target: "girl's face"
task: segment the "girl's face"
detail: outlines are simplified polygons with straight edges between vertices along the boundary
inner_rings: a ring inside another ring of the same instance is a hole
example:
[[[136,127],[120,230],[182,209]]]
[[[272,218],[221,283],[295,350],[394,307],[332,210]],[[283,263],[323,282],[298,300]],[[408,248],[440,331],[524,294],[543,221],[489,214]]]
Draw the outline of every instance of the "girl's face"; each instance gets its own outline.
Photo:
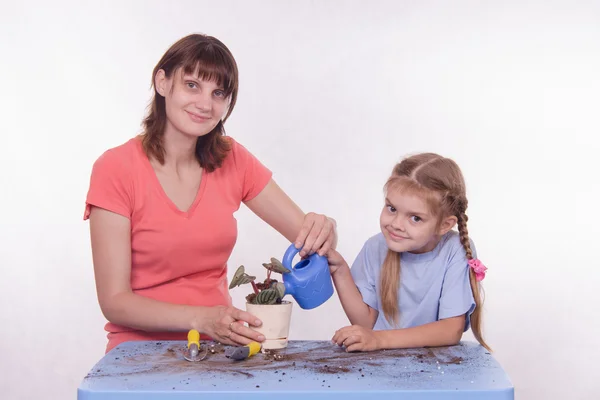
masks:
[[[157,73],[156,80],[156,87],[159,94],[165,97],[167,124],[166,130],[178,132],[188,136],[199,137],[210,133],[225,114],[229,101],[225,94],[225,91],[214,82],[200,79],[197,74],[186,74],[180,69],[173,74],[171,78],[167,78],[162,70]]]
[[[380,216],[380,226],[389,249],[398,252],[424,253],[434,249],[442,235],[450,230],[456,222],[456,217],[452,216],[445,218],[440,225],[437,217],[431,213],[429,205],[419,196],[399,191],[388,191],[383,209]]]

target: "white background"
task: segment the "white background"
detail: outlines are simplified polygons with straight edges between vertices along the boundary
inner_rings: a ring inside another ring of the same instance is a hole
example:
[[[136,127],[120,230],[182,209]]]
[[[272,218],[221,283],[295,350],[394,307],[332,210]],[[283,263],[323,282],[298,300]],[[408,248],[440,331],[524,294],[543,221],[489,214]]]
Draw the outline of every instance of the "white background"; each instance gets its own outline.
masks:
[[[470,233],[489,272],[486,280],[485,335],[516,388],[518,399],[593,399],[600,391],[598,364],[598,259],[597,254],[600,139],[600,3],[591,1],[218,1],[41,2],[3,1],[0,12],[0,269],[0,396],[4,399],[74,399],[81,379],[103,354],[106,343],[103,318],[96,300],[87,223],[82,218],[92,162],[104,151],[138,134],[150,92],[151,71],[163,52],[178,38],[197,31],[218,37],[233,51],[239,65],[241,85],[238,102],[226,130],[272,169],[276,180],[304,210],[325,213],[338,220],[340,251],[352,261],[366,239],[377,232],[383,184],[394,163],[409,152],[434,151],[455,159],[463,169],[468,184]],[[263,274],[260,264],[272,256],[281,257],[288,243],[244,207],[238,212],[239,240],[230,261],[230,274],[243,262],[251,272]],[[291,339],[327,339],[347,321],[336,298],[314,311],[294,309]],[[245,290],[233,291],[235,305],[242,306]]]

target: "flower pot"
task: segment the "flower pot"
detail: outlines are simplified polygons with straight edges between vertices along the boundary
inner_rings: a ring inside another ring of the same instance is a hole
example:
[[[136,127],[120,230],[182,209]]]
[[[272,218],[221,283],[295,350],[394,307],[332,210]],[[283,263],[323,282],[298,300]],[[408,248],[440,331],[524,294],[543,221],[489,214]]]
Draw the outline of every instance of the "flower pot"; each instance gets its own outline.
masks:
[[[266,338],[262,345],[262,349],[266,350],[271,349],[279,349],[287,347],[292,308],[292,303],[288,301],[284,301],[280,304],[273,304],[267,305],[246,303],[246,310],[253,315],[262,321],[261,327],[251,327],[255,330],[263,334]]]

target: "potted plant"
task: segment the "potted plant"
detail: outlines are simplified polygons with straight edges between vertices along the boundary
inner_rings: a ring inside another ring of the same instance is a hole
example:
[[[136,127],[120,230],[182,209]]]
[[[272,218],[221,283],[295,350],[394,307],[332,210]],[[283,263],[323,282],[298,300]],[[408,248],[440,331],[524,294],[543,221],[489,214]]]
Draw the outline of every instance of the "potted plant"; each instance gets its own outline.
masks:
[[[292,302],[283,300],[285,293],[285,288],[284,284],[276,279],[271,278],[271,273],[287,274],[291,271],[283,266],[281,262],[275,258],[270,258],[271,262],[262,264],[267,270],[267,277],[263,282],[255,283],[256,277],[246,274],[243,264],[237,269],[229,285],[229,289],[232,289],[243,284],[251,284],[253,291],[246,296],[246,310],[261,320],[263,324],[257,328],[252,328],[265,335],[265,340],[262,344],[262,349],[278,349],[287,347],[289,330],[291,318]]]

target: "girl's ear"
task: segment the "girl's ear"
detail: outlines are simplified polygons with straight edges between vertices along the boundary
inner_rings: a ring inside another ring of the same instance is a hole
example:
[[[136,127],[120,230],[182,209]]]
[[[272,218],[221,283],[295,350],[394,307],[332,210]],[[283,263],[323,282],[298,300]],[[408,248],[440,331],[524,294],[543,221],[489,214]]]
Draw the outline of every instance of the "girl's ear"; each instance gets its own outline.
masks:
[[[457,217],[455,216],[449,216],[445,218],[441,221],[440,227],[438,232],[440,236],[445,234],[453,228],[457,223]]]

